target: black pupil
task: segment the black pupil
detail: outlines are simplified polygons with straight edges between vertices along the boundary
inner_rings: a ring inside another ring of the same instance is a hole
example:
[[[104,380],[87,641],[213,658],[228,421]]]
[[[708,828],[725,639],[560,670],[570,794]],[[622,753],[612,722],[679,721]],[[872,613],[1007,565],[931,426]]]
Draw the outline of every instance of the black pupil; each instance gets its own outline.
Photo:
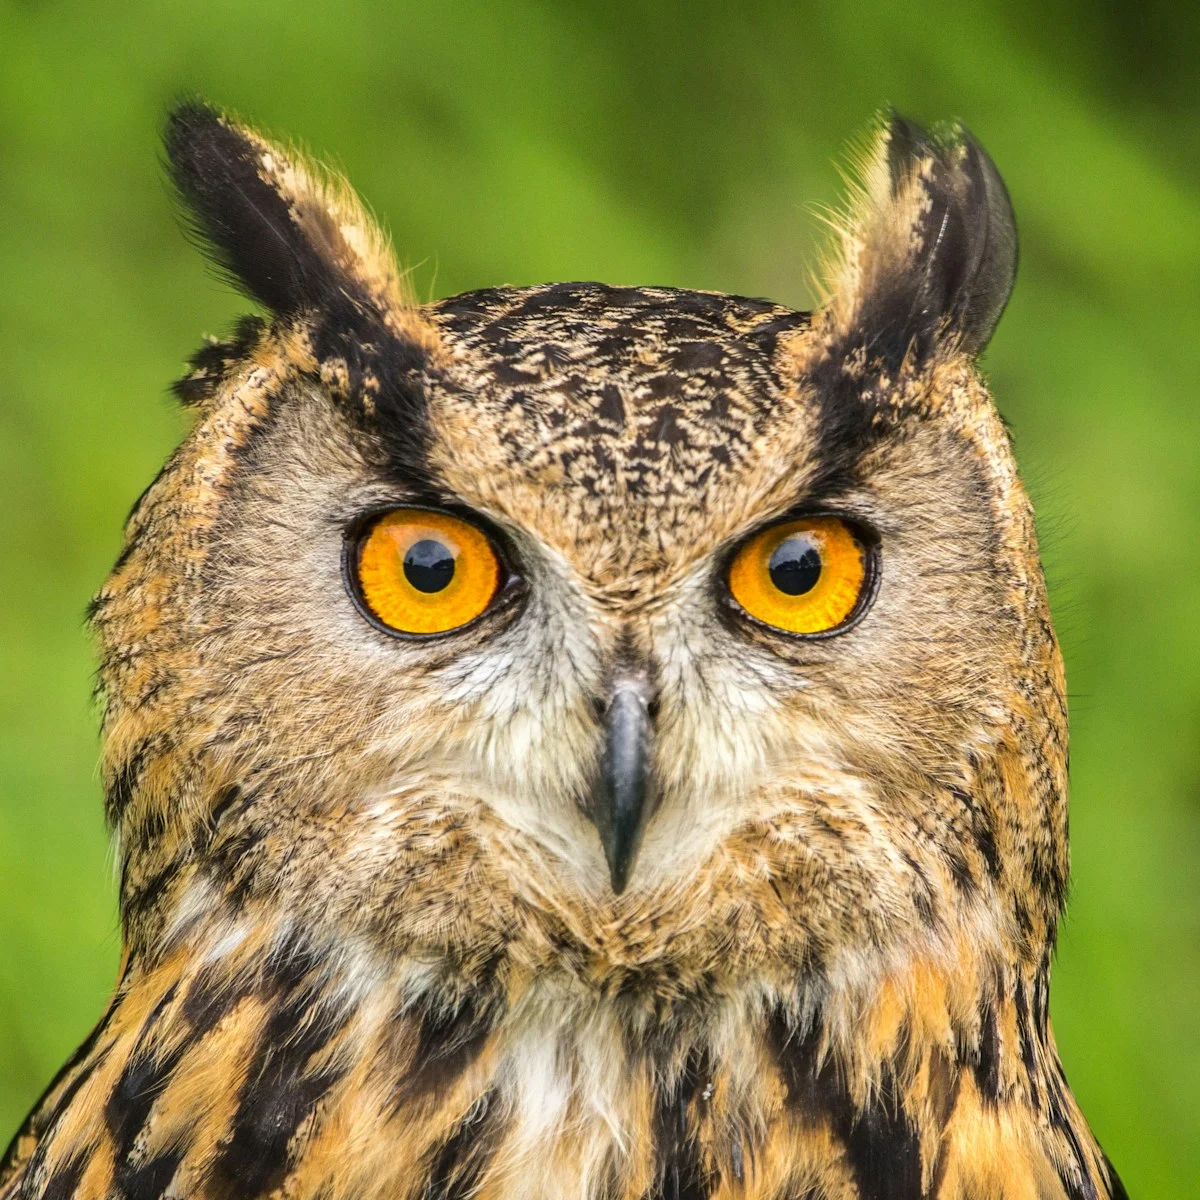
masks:
[[[795,534],[785,539],[773,552],[768,563],[768,570],[774,586],[788,596],[799,596],[811,591],[819,580],[822,567],[820,554],[812,539],[806,534]]]
[[[414,588],[423,593],[435,593],[441,591],[449,585],[454,575],[455,559],[450,549],[443,542],[427,538],[418,541],[411,546],[405,555],[403,565],[405,577]]]

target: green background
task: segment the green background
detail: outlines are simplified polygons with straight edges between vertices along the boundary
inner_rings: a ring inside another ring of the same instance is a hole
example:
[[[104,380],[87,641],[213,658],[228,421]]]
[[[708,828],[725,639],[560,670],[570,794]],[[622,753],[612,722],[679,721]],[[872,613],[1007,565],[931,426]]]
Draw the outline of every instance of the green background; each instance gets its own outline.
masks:
[[[165,389],[204,332],[221,331],[245,305],[212,280],[179,232],[157,162],[157,130],[173,96],[196,91],[310,147],[346,171],[389,227],[423,297],[492,284],[578,278],[722,289],[805,305],[820,227],[810,208],[838,198],[834,158],[885,101],[922,121],[961,116],[993,154],[1011,188],[1023,239],[1018,289],[985,362],[1035,500],[1072,693],[1074,894],[1055,973],[1053,1011],[1062,1054],[1081,1103],[1135,1198],[1200,1196],[1200,736],[1200,409],[1196,389],[1200,310],[1200,39],[1183,6],[999,1],[971,6],[857,4],[409,3],[36,3],[0,3],[0,906],[0,1143],[101,1010],[119,957],[111,858],[103,828],[85,605],[116,553],[122,519],[183,428]]]

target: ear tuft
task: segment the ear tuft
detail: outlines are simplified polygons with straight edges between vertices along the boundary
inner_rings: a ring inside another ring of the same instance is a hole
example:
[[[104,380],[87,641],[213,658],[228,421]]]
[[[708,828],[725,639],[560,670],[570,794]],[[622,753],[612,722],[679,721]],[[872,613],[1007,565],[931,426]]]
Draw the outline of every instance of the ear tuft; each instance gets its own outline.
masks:
[[[272,143],[201,101],[178,105],[169,118],[164,143],[170,176],[212,258],[233,283],[276,316],[287,317],[322,306],[344,295],[384,312],[406,308],[401,279],[385,238],[343,181],[314,167],[298,155]]]
[[[910,355],[920,362],[948,341],[955,349],[975,357],[985,348],[1007,302],[1016,275],[1017,249],[1015,222],[1006,188],[990,158],[965,130],[957,126],[930,133],[894,113],[888,113],[860,160],[859,179],[849,216],[835,222],[840,238],[822,317],[827,343],[840,344],[844,354],[859,352],[895,371]]]

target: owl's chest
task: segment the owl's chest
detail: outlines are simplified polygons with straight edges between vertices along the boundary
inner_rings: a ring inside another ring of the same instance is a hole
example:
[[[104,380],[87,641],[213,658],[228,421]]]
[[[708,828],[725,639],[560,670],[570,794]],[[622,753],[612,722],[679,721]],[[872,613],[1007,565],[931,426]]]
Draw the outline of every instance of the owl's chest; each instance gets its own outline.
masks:
[[[733,1004],[695,1019],[642,1020],[621,1005],[574,995],[557,986],[534,986],[479,1045],[448,1028],[446,1045],[421,1062],[424,1072],[435,1059],[442,1078],[437,1086],[414,1089],[422,1095],[388,1124],[394,1142],[390,1160],[422,1175],[416,1195],[571,1198],[654,1196],[665,1177],[705,1184],[697,1195],[723,1195],[717,1176],[733,1184],[745,1172],[744,1130],[765,1130],[771,1119],[760,1098],[774,1094],[763,1088],[764,1045]],[[468,1057],[456,1079],[450,1074]]]

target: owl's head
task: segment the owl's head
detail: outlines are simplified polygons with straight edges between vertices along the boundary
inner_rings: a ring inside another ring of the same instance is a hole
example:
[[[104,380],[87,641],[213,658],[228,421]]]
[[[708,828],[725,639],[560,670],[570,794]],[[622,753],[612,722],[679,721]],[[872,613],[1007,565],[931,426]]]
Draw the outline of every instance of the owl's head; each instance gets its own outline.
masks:
[[[963,131],[930,135],[893,116],[878,128],[815,315],[725,294],[582,283],[485,290],[418,307],[410,300],[385,240],[346,188],[300,158],[204,106],[186,106],[171,119],[166,148],[175,181],[216,261],[267,313],[201,351],[178,392],[196,416],[192,431],[132,513],[120,562],[95,603],[103,654],[110,812],[121,837],[126,926],[135,945],[165,947],[207,921],[233,929],[252,912],[374,952],[402,949],[424,962],[490,960],[505,949],[527,964],[729,973],[780,969],[969,938],[1040,956],[1051,937],[1065,879],[1063,694],[1030,516],[1005,433],[975,366],[1011,291],[1017,247],[1008,196],[989,158]]]

